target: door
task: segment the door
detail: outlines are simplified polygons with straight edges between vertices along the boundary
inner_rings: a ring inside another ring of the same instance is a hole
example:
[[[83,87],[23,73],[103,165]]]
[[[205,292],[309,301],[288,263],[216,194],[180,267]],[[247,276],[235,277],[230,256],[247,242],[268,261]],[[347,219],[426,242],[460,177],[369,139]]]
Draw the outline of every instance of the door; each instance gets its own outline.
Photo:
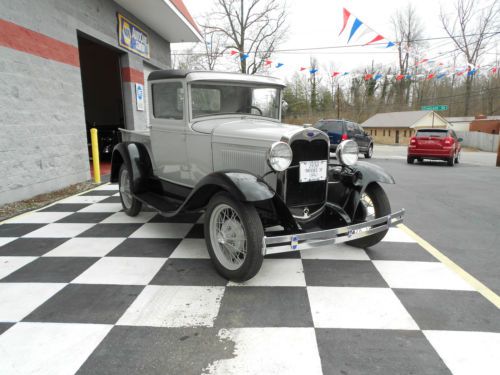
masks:
[[[145,114],[147,127],[148,126],[150,125],[150,108],[149,103],[151,99],[149,97],[150,94],[147,88],[148,86],[148,77],[151,72],[159,69],[157,69],[151,65],[144,63],[143,66],[144,82],[144,86],[145,90],[144,94]]]
[[[398,144],[399,144],[399,130],[396,130],[395,133],[396,133],[395,136],[395,143]]]

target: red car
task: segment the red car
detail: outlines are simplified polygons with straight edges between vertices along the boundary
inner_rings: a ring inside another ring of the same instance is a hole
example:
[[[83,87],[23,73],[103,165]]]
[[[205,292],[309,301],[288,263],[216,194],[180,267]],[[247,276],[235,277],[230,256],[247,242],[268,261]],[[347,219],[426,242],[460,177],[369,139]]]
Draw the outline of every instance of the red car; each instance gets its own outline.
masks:
[[[419,129],[415,135],[411,138],[408,146],[407,161],[408,164],[412,164],[416,158],[420,163],[423,159],[438,160],[442,160],[447,162],[449,166],[453,166],[454,164],[459,162],[461,149],[460,143],[462,139],[457,137],[454,131],[450,129],[445,129],[429,128],[427,129]]]

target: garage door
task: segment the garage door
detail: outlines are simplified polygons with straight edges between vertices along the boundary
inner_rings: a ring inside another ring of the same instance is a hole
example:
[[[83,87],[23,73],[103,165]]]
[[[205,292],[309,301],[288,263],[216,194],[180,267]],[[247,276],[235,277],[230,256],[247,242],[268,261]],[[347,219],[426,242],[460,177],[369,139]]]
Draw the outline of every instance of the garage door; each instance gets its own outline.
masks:
[[[149,111],[149,94],[147,86],[147,79],[150,73],[155,70],[159,70],[151,65],[145,63],[143,64],[144,80],[144,88],[145,93],[144,97],[145,101],[144,103],[145,105],[145,112],[147,124],[149,127],[150,122]]]

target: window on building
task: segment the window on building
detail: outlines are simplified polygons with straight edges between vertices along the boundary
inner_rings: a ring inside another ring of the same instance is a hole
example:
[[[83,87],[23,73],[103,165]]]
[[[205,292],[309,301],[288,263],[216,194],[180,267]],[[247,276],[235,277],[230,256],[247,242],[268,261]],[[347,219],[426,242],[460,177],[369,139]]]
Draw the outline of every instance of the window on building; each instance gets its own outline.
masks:
[[[391,134],[391,130],[388,131],[388,135],[390,138]]]
[[[405,129],[403,133],[404,135],[405,138],[407,134],[407,132]]]
[[[377,130],[375,128],[375,136],[377,136]]]
[[[163,82],[163,83],[152,84],[153,108],[154,117],[159,118],[166,119],[183,120],[184,92],[181,82]]]
[[[386,132],[384,128],[383,131],[383,135],[385,138],[386,133],[385,135]]]

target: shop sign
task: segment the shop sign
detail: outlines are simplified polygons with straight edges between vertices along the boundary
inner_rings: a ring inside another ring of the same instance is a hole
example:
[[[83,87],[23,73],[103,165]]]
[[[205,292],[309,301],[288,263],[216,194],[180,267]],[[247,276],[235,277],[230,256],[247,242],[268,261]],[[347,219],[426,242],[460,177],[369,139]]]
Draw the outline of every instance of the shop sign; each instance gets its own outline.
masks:
[[[149,39],[148,34],[135,24],[126,18],[122,15],[118,13],[118,37],[120,46],[141,56],[146,58],[150,58],[150,52]]]
[[[144,111],[144,85],[139,83],[137,83],[135,84],[136,94],[136,106],[138,111]]]

